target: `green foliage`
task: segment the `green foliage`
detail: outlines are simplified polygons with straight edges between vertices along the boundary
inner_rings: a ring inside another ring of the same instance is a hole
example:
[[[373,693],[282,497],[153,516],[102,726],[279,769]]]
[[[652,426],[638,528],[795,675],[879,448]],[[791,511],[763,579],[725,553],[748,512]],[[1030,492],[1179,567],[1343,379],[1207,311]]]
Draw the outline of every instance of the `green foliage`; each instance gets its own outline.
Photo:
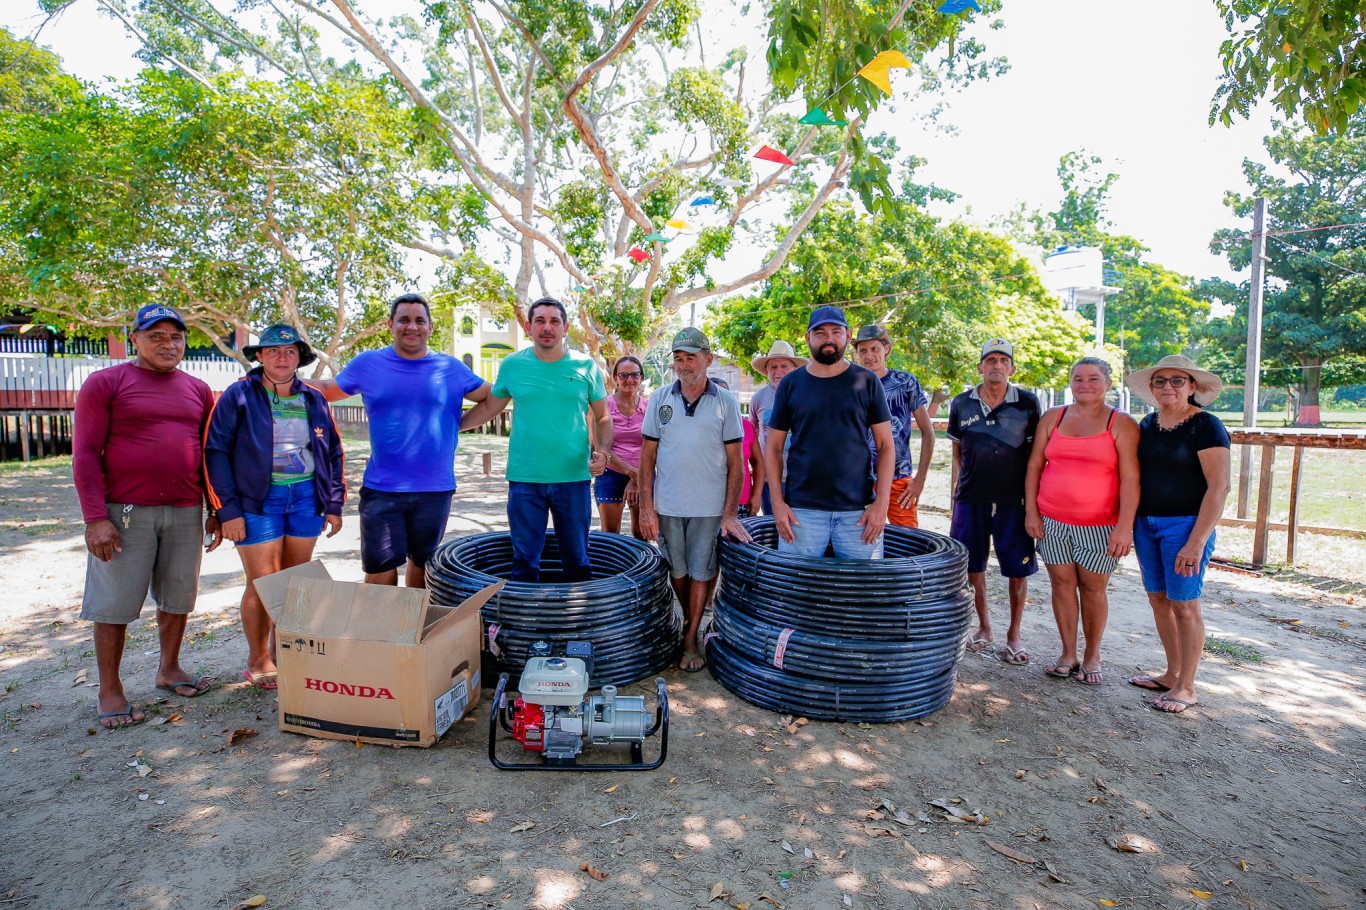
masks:
[[[1223,72],[1211,107],[1210,122],[1229,124],[1237,117],[1245,118],[1260,99],[1270,93],[1273,104],[1288,117],[1297,117],[1318,132],[1345,131],[1366,98],[1366,38],[1362,7],[1359,0],[1215,0],[1230,37],[1220,45]]]
[[[882,90],[856,73],[882,50],[899,50],[932,82],[962,83],[1005,71],[1004,60],[986,60],[981,42],[960,37],[967,18],[937,13],[937,4],[883,4],[857,0],[770,0],[768,5],[769,35],[767,62],[775,93],[782,98],[800,98],[809,107],[820,106],[836,120],[866,119],[887,97]],[[857,176],[850,184],[868,208],[880,206],[879,200],[896,196],[888,181],[891,159],[878,157],[876,149],[856,143]],[[982,0],[983,17],[995,14],[1001,7],[1000,0]],[[938,65],[930,57],[942,47],[944,56]],[[892,17],[900,9],[905,15],[895,24]]]
[[[22,110],[39,111],[52,111],[79,97],[83,90],[76,80],[62,71],[59,58],[50,51],[29,41],[17,40],[5,28],[0,28],[0,110],[15,112]]]
[[[151,299],[177,306],[204,339],[282,319],[299,324],[328,361],[373,337],[391,287],[404,281],[403,251],[413,219],[424,217],[458,227],[470,206],[459,193],[414,192],[411,188],[422,141],[384,83],[339,78],[323,85],[292,81],[276,84],[218,76],[212,89],[176,74],[147,70],[136,84],[110,95],[86,95],[55,111],[0,112],[0,153],[11,166],[0,170],[0,242],[13,254],[0,261],[0,301],[49,315],[53,321],[123,327],[131,310]]]
[[[997,333],[1015,340],[1022,382],[1039,386],[1064,381],[1067,366],[1086,349],[1086,332],[1043,288],[1033,267],[1002,238],[960,223],[943,224],[904,199],[878,217],[860,214],[847,202],[830,203],[797,242],[787,264],[754,295],[728,300],[714,312],[707,329],[729,355],[746,362],[778,339],[794,341],[800,351],[809,310],[822,303],[842,301],[851,326],[882,320],[893,339],[892,366],[911,370],[928,387],[961,388],[974,382],[981,341]]]
[[[1226,193],[1225,203],[1243,225],[1249,224],[1257,195],[1267,198],[1268,216],[1265,266],[1268,280],[1263,303],[1263,360],[1265,381],[1299,386],[1301,407],[1318,405],[1321,386],[1359,383],[1366,377],[1366,237],[1366,228],[1359,223],[1366,208],[1366,118],[1356,117],[1337,135],[1319,135],[1303,129],[1283,127],[1264,141],[1275,168],[1247,159],[1243,169],[1252,194]],[[1239,366],[1244,362],[1248,288],[1244,286],[1211,286],[1211,292],[1238,302],[1241,308],[1232,316],[1211,323],[1207,337],[1223,345]],[[1236,271],[1250,266],[1251,240],[1245,227],[1216,232],[1210,249],[1227,256]]]
[[[1100,247],[1106,268],[1117,274],[1109,280],[1123,289],[1106,300],[1105,343],[1125,350],[1127,365],[1138,368],[1172,354],[1193,352],[1209,312],[1209,301],[1195,294],[1191,279],[1144,258],[1149,249],[1134,237],[1113,233],[1107,213],[1109,194],[1120,175],[1105,170],[1103,159],[1080,150],[1063,154],[1057,170],[1062,196],[1056,212],[1023,214],[1016,233],[1047,251],[1065,245]],[[1082,315],[1094,323],[1094,308],[1079,308]]]

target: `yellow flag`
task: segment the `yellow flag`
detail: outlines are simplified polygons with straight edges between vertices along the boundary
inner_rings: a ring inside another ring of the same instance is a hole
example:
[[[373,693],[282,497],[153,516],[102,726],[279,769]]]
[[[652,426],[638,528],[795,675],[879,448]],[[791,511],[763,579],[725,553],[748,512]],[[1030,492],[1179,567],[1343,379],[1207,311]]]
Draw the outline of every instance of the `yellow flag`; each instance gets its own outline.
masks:
[[[672,228],[679,230],[689,230],[690,226],[687,222],[680,218],[675,218],[666,222],[666,226]]]
[[[858,71],[858,75],[877,85],[884,93],[891,94],[891,88],[889,72],[891,68],[910,68],[910,62],[901,52],[893,50],[879,52],[871,61]]]

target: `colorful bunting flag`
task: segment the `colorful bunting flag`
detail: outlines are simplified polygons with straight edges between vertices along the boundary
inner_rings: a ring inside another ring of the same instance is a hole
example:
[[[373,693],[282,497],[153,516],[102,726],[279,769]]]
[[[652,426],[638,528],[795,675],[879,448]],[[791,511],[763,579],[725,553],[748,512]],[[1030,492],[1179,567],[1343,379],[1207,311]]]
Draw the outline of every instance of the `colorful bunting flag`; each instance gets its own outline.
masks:
[[[879,52],[871,61],[858,71],[858,75],[877,85],[884,93],[891,94],[891,88],[889,71],[893,68],[910,68],[910,62],[901,52],[893,50]]]
[[[698,196],[690,202],[690,207],[696,207],[706,205],[714,205],[715,203],[714,197],[710,195]]]
[[[976,0],[946,0],[937,10],[938,12],[953,15],[969,10],[982,11]]]
[[[733,188],[739,188],[747,185],[746,181],[730,178],[718,178],[715,182],[722,186]]]
[[[576,285],[573,289],[574,294],[581,294],[586,292],[587,288],[582,285]]]
[[[657,231],[647,235],[642,239],[646,242],[654,242],[667,243],[671,242],[671,238],[666,237]]]
[[[666,222],[666,226],[672,228],[682,231],[686,231],[692,229],[688,222],[680,218],[674,218]]]
[[[627,251],[627,255],[634,261],[638,263],[643,263],[650,260],[650,255],[643,250],[637,247],[633,247]]]
[[[763,145],[754,156],[755,158],[773,162],[789,166],[794,166],[795,162],[782,152],[767,145]]]
[[[826,125],[841,126],[847,126],[847,121],[833,119],[821,108],[818,107],[813,109],[800,119],[798,122],[805,125],[812,125],[821,126]]]

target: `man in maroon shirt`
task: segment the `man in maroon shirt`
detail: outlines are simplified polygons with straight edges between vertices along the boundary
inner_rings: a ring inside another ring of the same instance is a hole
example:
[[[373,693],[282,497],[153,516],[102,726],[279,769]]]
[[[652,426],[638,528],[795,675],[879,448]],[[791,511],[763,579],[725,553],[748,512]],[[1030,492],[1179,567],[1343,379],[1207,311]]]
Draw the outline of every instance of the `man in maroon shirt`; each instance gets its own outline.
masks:
[[[126,696],[119,673],[128,624],[137,619],[149,591],[156,606],[161,651],[156,686],[184,697],[195,697],[210,689],[209,681],[194,677],[180,666],[179,654],[188,616],[196,600],[201,556],[201,523],[211,551],[222,541],[216,516],[203,517],[202,437],[214,400],[206,383],[176,369],[185,353],[185,324],[175,309],[151,304],[140,309],[130,337],[137,359],[92,374],[78,393],[74,419],[73,474],[86,526],[87,572],[81,617],[95,623],[95,647],[99,676],[98,722],[109,729],[139,723],[146,717]]]

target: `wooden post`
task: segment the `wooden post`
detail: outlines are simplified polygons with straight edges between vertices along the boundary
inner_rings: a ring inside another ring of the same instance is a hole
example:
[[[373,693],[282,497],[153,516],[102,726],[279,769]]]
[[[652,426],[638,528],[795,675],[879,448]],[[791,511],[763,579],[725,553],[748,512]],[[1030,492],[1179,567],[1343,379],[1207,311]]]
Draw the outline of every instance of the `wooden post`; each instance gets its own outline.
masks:
[[[491,475],[492,459],[491,453],[487,452],[482,453],[482,460],[483,474],[487,476]]]
[[[1302,461],[1304,451],[1303,447],[1295,446],[1293,455],[1290,485],[1289,509],[1287,523],[1287,549],[1286,562],[1291,565],[1295,564],[1296,550],[1296,540],[1298,529],[1298,499],[1300,488]]]
[[[1262,445],[1261,450],[1261,460],[1260,479],[1258,493],[1252,557],[1253,567],[1262,568],[1266,563],[1268,528],[1270,515],[1275,455],[1275,445]]]
[[[1264,278],[1266,198],[1259,197],[1255,200],[1252,247],[1244,394],[1244,427],[1251,428],[1256,426],[1258,408],[1262,330],[1262,307]],[[1251,475],[1251,446],[1245,445],[1241,448],[1237,508],[1238,518],[1247,518]]]
[[[29,411],[19,411],[19,460],[29,460]]]

